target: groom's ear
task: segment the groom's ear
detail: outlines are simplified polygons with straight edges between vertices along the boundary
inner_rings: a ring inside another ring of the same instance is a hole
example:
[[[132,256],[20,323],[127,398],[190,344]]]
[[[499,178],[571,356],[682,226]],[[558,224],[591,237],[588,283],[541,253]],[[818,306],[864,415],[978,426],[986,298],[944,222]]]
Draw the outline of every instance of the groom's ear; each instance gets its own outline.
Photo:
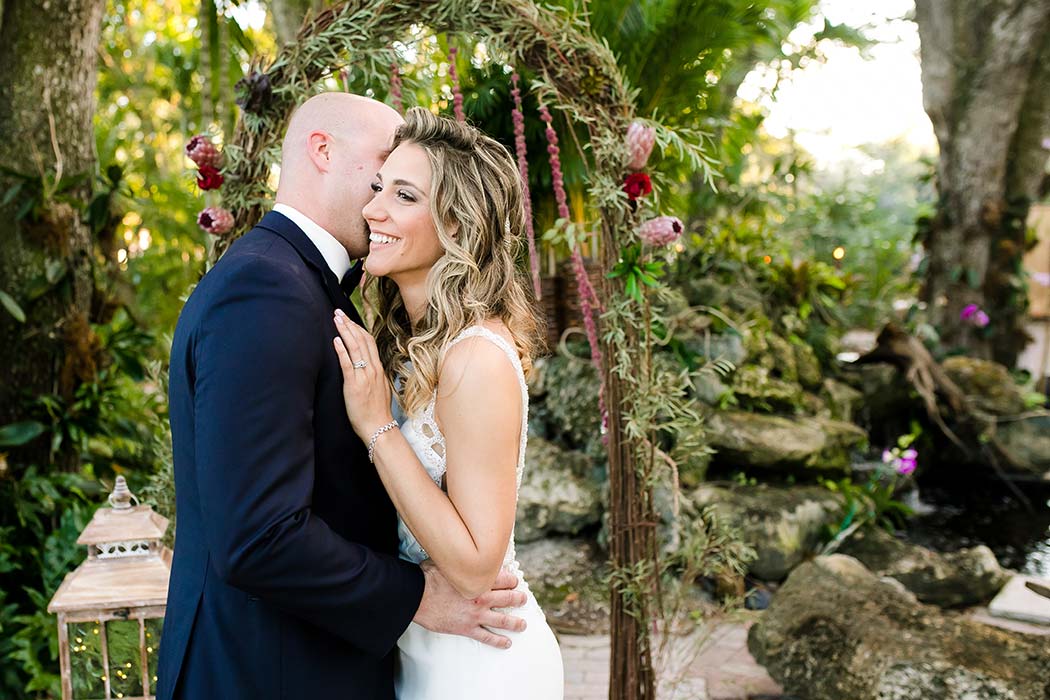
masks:
[[[307,136],[307,150],[309,158],[320,171],[327,172],[331,168],[332,162],[332,138],[330,134],[321,130],[313,130]]]

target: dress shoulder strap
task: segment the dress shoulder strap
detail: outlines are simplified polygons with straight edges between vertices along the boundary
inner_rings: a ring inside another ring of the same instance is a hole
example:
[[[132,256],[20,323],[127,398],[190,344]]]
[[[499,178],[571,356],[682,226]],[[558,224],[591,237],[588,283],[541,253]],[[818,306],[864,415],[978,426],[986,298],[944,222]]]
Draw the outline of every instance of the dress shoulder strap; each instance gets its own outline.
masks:
[[[482,337],[501,348],[513,365],[517,370],[519,374],[523,374],[523,370],[520,358],[516,349],[503,337],[497,333],[483,326],[475,325],[467,328],[462,331],[451,341],[446,346],[445,351],[462,341],[472,337]]]

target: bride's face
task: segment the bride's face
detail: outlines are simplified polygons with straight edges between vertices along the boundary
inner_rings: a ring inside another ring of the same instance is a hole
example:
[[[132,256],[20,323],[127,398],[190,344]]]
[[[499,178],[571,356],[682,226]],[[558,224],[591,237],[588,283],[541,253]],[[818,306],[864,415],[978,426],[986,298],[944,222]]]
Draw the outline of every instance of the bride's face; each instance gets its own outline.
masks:
[[[372,184],[373,198],[362,210],[370,229],[369,248],[365,268],[370,275],[390,277],[400,285],[424,282],[428,271],[444,253],[430,210],[431,168],[424,148],[412,143],[402,143],[390,154]]]

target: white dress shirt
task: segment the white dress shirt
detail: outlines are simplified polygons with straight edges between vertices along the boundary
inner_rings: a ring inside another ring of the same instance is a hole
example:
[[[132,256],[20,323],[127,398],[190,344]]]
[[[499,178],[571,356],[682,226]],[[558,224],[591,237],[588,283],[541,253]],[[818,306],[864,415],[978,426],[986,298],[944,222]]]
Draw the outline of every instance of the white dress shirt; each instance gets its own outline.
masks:
[[[316,247],[331,270],[335,273],[337,280],[341,280],[351,266],[351,261],[348,253],[344,246],[332,235],[308,217],[289,205],[281,203],[274,204],[273,210],[285,216],[298,226]]]

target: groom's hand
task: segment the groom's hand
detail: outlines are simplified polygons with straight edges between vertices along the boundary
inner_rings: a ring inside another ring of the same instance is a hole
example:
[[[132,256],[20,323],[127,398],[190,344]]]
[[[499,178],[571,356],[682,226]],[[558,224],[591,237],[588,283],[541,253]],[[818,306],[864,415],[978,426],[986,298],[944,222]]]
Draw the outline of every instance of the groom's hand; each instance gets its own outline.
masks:
[[[445,578],[433,563],[426,559],[421,565],[425,578],[425,587],[422,599],[413,621],[431,631],[468,637],[490,646],[506,649],[512,645],[510,639],[492,632],[488,628],[519,632],[525,629],[525,620],[493,610],[495,608],[520,607],[526,603],[525,593],[514,590],[518,583],[517,578],[505,570],[501,570],[491,591],[474,599],[464,599]]]

